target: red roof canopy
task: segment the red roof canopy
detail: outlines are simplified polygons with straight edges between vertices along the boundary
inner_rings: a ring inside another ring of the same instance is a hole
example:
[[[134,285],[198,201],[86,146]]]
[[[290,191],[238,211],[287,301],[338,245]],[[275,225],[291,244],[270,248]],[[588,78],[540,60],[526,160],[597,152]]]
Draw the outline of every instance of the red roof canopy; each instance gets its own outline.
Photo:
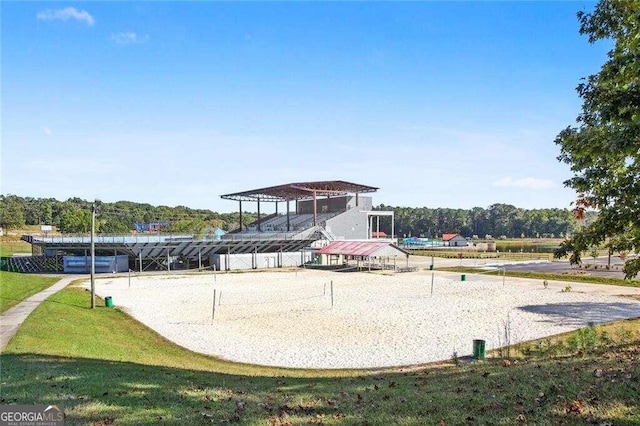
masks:
[[[459,234],[455,233],[448,233],[442,235],[442,239],[443,241],[447,241],[451,240],[457,236],[459,236]]]
[[[406,251],[401,249],[395,245],[387,242],[355,241],[335,241],[321,249],[316,253],[321,254],[343,255],[365,257],[371,256],[381,251],[389,248],[402,254],[409,254]]]
[[[240,201],[256,201],[279,202],[291,200],[309,199],[315,196],[331,196],[346,195],[350,193],[363,193],[376,192],[379,188],[350,182],[338,180],[333,181],[298,182],[240,192],[231,194],[221,195],[221,198],[226,199]]]

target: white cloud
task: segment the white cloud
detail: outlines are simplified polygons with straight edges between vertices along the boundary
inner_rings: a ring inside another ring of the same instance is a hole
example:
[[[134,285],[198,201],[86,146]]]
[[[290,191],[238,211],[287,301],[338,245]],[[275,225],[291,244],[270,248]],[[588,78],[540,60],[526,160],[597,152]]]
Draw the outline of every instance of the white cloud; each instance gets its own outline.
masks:
[[[149,35],[139,35],[134,32],[121,32],[116,34],[112,34],[111,40],[118,44],[133,44],[145,42],[149,40]]]
[[[546,179],[542,179],[530,177],[521,178],[515,179],[511,177],[505,177],[491,183],[493,187],[510,187],[532,189],[545,189],[554,188],[558,186],[554,181]]]
[[[86,11],[84,10],[79,11],[72,7],[66,7],[68,8],[52,10],[54,9],[49,9],[41,11],[37,14],[37,19],[44,21],[51,21],[58,20],[65,21],[72,19],[82,22],[90,26],[93,26],[95,22],[94,18]]]

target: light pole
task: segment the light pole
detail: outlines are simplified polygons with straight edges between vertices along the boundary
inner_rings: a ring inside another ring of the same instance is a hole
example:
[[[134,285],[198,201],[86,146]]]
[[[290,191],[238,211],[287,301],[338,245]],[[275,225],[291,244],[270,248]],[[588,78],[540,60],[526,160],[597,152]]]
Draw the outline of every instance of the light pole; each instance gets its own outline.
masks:
[[[91,257],[90,264],[91,298],[91,309],[95,309],[95,242],[94,244],[95,230],[96,206],[96,201],[92,204],[91,219],[91,226],[90,247]]]

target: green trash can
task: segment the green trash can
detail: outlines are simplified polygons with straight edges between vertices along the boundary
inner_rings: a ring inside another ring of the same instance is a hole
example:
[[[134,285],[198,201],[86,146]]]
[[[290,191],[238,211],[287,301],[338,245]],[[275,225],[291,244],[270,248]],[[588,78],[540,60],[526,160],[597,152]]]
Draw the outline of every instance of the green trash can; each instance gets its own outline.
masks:
[[[466,274],[462,274],[461,277],[461,281],[466,281]]]
[[[429,269],[432,270],[434,269],[434,265],[432,264],[431,264]]]
[[[107,296],[105,299],[105,306],[109,308],[112,308],[114,306],[113,301],[111,296]]]
[[[473,359],[480,360],[484,360],[485,358],[485,340],[481,340],[477,339],[473,341]]]

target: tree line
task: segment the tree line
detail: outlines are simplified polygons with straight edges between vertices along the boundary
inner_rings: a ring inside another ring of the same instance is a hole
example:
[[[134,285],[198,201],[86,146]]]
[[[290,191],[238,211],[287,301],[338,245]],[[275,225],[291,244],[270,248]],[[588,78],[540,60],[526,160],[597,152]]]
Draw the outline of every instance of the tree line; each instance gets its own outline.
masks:
[[[574,232],[580,227],[592,220],[593,214],[588,214],[584,220],[577,220],[572,211],[567,209],[523,209],[507,204],[494,204],[487,208],[476,207],[469,209],[395,207],[382,204],[373,209],[380,210],[393,210],[395,214],[395,234],[399,237],[417,236],[428,237],[438,237],[445,233],[459,233],[466,237],[491,235],[496,238],[503,236],[510,238],[527,237],[563,237]],[[200,233],[220,228],[226,231],[236,230],[239,226],[239,213],[219,213],[206,209],[192,209],[184,206],[168,207],[128,201],[119,201],[112,203],[99,203],[96,223],[97,232],[106,234],[129,233],[136,222],[170,222],[167,232]],[[85,233],[90,231],[92,202],[78,198],[70,198],[64,201],[59,201],[53,198],[37,198],[12,195],[0,195],[0,225],[5,229],[44,224],[55,226],[62,233]],[[243,212],[243,223],[248,224],[257,220],[257,213]],[[391,222],[382,220],[379,229],[391,235]]]
[[[170,232],[191,232],[200,233],[219,228],[229,231],[239,228],[240,212],[228,213],[219,213],[206,209],[194,209],[183,206],[170,207],[153,205],[128,201],[119,201],[113,203],[103,202],[97,204],[96,232],[104,234],[129,233],[133,228],[134,223],[167,222],[171,224],[163,231]],[[22,227],[26,225],[39,225],[43,224],[55,226],[61,233],[85,233],[90,231],[92,202],[78,198],[70,198],[64,201],[59,201],[53,198],[43,198],[23,197],[15,195],[0,195],[0,225],[5,229]],[[243,223],[247,224],[256,220],[257,214],[244,212]]]
[[[399,238],[413,236],[432,238],[440,237],[445,233],[458,233],[466,237],[477,236],[484,239],[485,236],[515,238],[564,237],[575,232],[594,218],[596,213],[589,211],[582,220],[577,220],[572,210],[566,209],[552,208],[538,209],[526,209],[518,208],[512,205],[497,203],[486,208],[476,207],[469,209],[396,207],[384,205],[376,206],[375,210],[393,210],[395,217],[395,233]],[[391,235],[391,224],[389,219],[380,222],[380,230]]]

